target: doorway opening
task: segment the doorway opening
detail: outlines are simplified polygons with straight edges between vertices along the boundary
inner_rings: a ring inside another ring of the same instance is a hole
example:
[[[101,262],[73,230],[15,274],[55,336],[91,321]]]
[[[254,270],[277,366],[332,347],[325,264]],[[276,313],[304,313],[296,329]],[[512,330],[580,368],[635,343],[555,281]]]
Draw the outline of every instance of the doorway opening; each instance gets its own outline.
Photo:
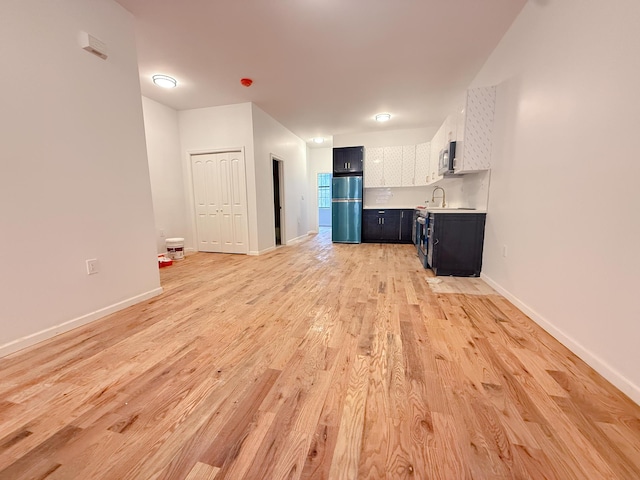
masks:
[[[283,244],[284,233],[283,222],[283,183],[284,185],[283,176],[283,161],[273,158],[273,189],[274,195],[275,243],[277,247]]]
[[[331,227],[332,215],[331,207],[332,191],[331,193],[332,185],[332,173],[317,173],[317,188],[318,210],[318,227]]]

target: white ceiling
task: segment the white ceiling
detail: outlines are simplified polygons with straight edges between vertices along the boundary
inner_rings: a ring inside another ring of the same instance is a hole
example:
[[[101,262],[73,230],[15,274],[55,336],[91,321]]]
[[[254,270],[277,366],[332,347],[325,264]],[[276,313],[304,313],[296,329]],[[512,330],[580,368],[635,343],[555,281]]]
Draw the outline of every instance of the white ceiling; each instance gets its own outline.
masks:
[[[331,137],[336,134],[439,126],[525,4],[524,0],[116,0],[135,16],[140,75],[143,95],[178,110],[249,102],[253,102],[305,141],[317,136]],[[156,73],[168,74],[178,79],[179,87],[168,91],[152,84],[151,76]],[[390,112],[394,118],[385,124],[377,124],[372,118],[378,112]],[[249,89],[240,85],[241,77],[251,77],[255,82]]]

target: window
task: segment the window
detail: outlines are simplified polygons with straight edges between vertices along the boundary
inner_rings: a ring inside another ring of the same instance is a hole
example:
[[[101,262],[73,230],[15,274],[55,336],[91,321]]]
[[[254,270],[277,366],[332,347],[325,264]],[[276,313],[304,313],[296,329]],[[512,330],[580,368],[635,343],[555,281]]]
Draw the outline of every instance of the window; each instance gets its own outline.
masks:
[[[318,173],[318,208],[331,208],[331,185],[332,173]]]

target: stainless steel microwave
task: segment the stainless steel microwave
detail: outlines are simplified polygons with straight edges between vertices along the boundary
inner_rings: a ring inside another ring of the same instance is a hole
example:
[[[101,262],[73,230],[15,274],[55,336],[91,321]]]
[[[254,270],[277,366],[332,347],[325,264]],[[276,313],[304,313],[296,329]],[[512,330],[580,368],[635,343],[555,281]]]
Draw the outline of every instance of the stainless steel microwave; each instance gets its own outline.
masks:
[[[440,151],[439,155],[438,174],[441,175],[454,171],[454,164],[456,145],[456,141],[451,141]]]

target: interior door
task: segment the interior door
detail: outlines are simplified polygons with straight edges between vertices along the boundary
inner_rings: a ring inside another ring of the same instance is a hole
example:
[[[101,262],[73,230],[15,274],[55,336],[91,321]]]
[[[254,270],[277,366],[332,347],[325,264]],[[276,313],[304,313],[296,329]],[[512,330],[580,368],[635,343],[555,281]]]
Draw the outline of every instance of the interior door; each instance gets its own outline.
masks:
[[[192,171],[196,217],[197,241],[198,250],[206,252],[241,253],[248,254],[248,232],[245,165],[244,156],[242,151],[220,153],[192,155]]]
[[[248,231],[246,181],[245,166],[245,161],[243,152],[232,152],[228,154],[229,160],[230,183],[231,201],[230,205],[231,219],[231,227],[233,231],[233,253],[248,253]]]
[[[218,167],[215,155],[195,155],[191,157],[197,232],[197,251],[212,252],[222,252],[220,209],[218,204],[219,176],[217,172]]]
[[[219,191],[221,220],[222,226],[221,228],[222,252],[227,253],[234,253],[234,237],[233,224],[232,203],[233,203],[231,191],[231,163],[228,153],[215,154],[218,166],[219,178]]]

